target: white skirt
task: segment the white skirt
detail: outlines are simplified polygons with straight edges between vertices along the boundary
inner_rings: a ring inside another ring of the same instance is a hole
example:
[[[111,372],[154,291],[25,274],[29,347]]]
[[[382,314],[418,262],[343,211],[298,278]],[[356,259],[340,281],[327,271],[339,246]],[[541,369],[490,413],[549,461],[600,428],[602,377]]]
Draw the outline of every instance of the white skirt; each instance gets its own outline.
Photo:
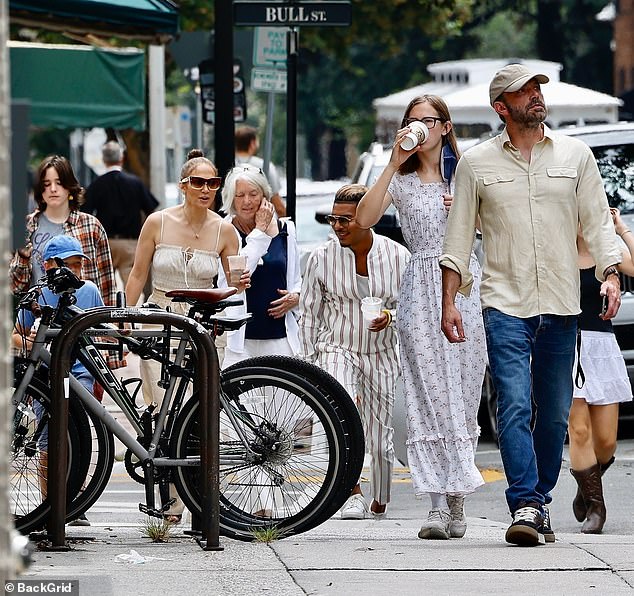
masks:
[[[624,360],[617,342],[614,333],[582,330],[581,335],[580,361],[585,378],[585,383],[580,389],[574,384],[573,391],[573,398],[585,399],[589,405],[608,405],[632,400],[632,391]],[[575,358],[575,365],[573,369],[573,382],[576,375],[577,365],[577,358]]]

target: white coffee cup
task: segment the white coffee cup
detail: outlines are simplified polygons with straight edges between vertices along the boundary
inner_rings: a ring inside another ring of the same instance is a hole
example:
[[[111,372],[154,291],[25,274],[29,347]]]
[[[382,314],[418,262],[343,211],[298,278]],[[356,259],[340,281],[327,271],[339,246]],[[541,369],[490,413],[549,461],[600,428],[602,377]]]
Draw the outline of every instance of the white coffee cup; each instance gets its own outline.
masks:
[[[381,298],[371,296],[363,298],[361,306],[363,317],[367,327],[371,327],[372,321],[381,315],[382,306],[382,302]]]
[[[231,255],[227,257],[230,273],[230,283],[238,283],[246,267],[247,261],[246,255]]]
[[[411,150],[418,146],[423,144],[429,138],[429,130],[425,124],[414,120],[409,126],[410,130],[405,136],[400,145],[401,148],[407,151]]]

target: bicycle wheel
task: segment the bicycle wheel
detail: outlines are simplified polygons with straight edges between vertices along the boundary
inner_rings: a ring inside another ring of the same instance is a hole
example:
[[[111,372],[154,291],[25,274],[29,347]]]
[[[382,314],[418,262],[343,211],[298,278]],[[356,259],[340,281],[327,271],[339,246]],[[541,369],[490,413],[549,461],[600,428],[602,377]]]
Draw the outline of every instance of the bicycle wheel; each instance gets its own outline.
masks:
[[[48,470],[48,443],[50,411],[49,388],[40,380],[34,377],[26,390],[23,399],[13,413],[9,471],[9,494],[10,510],[13,515],[16,529],[24,533],[43,528],[50,513],[50,503],[46,497]],[[70,504],[80,488],[87,469],[81,460],[82,444],[89,440],[90,431],[86,414],[71,401],[69,405],[68,438],[67,502]]]
[[[288,371],[257,367],[240,367],[223,373],[222,390],[226,403],[221,412],[220,529],[224,535],[245,540],[253,540],[253,530],[275,526],[283,535],[303,532],[320,523],[324,511],[330,509],[333,502],[341,505],[349,495],[342,482],[346,472],[346,442],[338,414],[327,398],[304,379]],[[191,399],[184,407],[174,429],[173,457],[197,457],[200,449],[198,426],[199,401]],[[192,512],[201,514],[198,467],[178,467],[174,476],[181,498]],[[246,445],[240,438],[241,434],[246,440]]]
[[[343,427],[344,436],[346,440],[346,474],[342,481],[345,488],[350,492],[359,481],[363,465],[365,453],[365,444],[364,433],[359,413],[357,407],[345,389],[332,375],[315,365],[300,359],[284,356],[273,355],[247,359],[231,366],[220,374],[224,375],[235,369],[254,366],[290,371],[306,380],[323,394],[337,410],[338,417]],[[334,514],[339,508],[333,503],[330,509],[324,511],[323,519],[319,523]]]
[[[98,419],[85,409],[75,394],[71,390],[71,403],[75,402],[77,406],[81,407],[87,417],[89,433],[82,433],[80,437],[81,441],[81,455],[82,483],[77,493],[67,508],[67,519],[75,519],[87,511],[99,498],[105,489],[111,476],[115,455],[114,440],[112,434],[105,426],[102,421]]]

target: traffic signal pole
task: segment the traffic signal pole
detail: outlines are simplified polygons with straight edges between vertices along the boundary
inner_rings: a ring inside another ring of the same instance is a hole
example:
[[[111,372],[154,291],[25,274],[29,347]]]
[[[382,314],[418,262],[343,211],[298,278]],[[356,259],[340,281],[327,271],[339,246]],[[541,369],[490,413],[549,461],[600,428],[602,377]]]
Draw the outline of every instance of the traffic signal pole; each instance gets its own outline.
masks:
[[[297,129],[297,77],[298,55],[298,31],[297,27],[291,27],[287,33],[287,157],[287,183],[286,206],[287,215],[295,222],[296,206],[297,151],[296,145]]]
[[[233,106],[233,4],[232,0],[216,0],[214,4],[215,16],[214,46],[215,90],[214,161],[219,171],[219,175],[224,177],[233,164],[234,160],[234,129]],[[217,193],[217,208],[219,200],[219,193]]]

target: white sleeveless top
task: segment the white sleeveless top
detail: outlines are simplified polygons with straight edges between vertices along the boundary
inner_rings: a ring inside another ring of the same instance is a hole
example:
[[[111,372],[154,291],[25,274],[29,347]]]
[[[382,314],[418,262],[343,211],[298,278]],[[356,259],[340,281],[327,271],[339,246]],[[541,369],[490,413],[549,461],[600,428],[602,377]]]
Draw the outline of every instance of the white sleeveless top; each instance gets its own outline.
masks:
[[[168,304],[178,306],[164,296],[165,292],[176,289],[186,288],[197,289],[205,289],[214,287],[213,283],[219,268],[219,258],[218,247],[221,228],[218,224],[218,232],[215,244],[215,250],[209,251],[166,244],[162,243],[164,219],[162,212],[161,217],[161,232],[159,242],[156,246],[152,262],[152,282],[153,290],[149,300],[164,308]]]

